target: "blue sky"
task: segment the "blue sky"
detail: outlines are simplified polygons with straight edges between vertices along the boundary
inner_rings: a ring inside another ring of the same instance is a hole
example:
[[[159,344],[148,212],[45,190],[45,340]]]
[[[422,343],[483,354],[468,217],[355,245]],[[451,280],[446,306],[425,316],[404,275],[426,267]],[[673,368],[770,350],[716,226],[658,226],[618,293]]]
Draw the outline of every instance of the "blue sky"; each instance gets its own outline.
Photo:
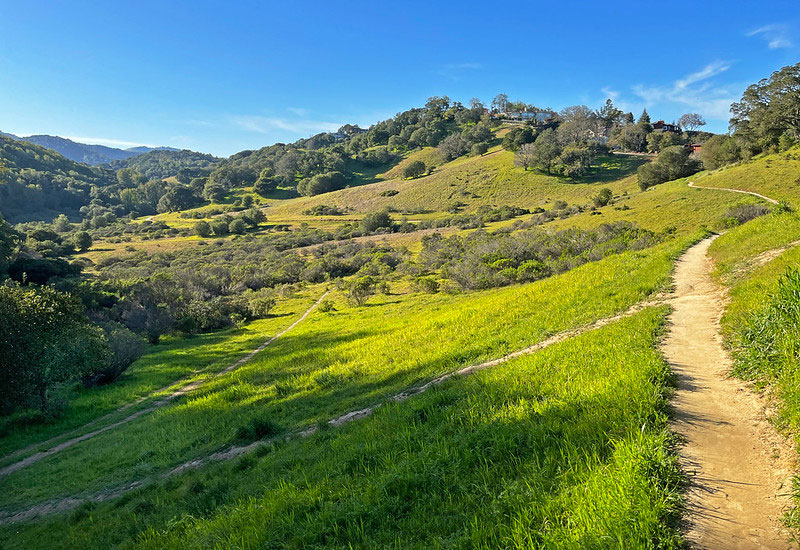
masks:
[[[576,103],[598,108],[607,97],[638,115],[645,106],[653,117],[670,121],[689,111],[704,114],[712,131],[726,131],[729,104],[740,97],[745,87],[783,66],[800,61],[800,2],[706,2],[531,2],[505,5],[481,2],[178,2],[141,0],[136,2],[0,1],[0,130],[22,135],[46,132],[86,142],[123,146],[142,144],[182,147],[223,155],[332,130],[349,121],[366,126],[410,107],[422,105],[430,95],[446,95],[465,103],[474,96],[487,102],[498,93],[556,110]]]

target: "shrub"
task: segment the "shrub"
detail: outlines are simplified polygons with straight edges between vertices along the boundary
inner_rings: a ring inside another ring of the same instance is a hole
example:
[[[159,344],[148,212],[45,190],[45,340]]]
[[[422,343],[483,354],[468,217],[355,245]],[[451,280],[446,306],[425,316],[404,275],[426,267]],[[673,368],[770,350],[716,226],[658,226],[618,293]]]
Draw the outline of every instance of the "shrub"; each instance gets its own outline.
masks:
[[[595,206],[600,207],[605,206],[609,204],[613,196],[612,191],[608,188],[604,188],[599,191],[599,193],[592,198],[593,202]]]
[[[194,231],[198,236],[206,238],[212,236],[212,228],[210,224],[205,221],[198,221],[194,226]]]
[[[365,276],[349,281],[344,286],[344,290],[347,298],[354,306],[361,306],[368,300],[370,296],[374,295],[376,290],[376,282],[374,278],[370,276]]]
[[[7,413],[22,405],[34,406],[46,412],[49,408],[49,393],[57,384],[78,378],[105,363],[109,353],[108,343],[101,329],[90,324],[81,303],[71,296],[48,287],[24,287],[0,286],[0,385],[4,389],[0,394],[0,412]]]
[[[366,233],[371,233],[381,228],[387,228],[392,226],[392,219],[389,215],[388,211],[384,210],[365,215],[361,222],[361,229]]]
[[[337,207],[333,206],[321,205],[317,205],[302,212],[306,215],[321,216],[325,215],[328,216],[339,216],[345,213]]]
[[[323,313],[332,312],[330,311],[335,311],[334,303],[330,300],[329,299],[325,299],[318,305],[318,310]]]
[[[420,291],[428,293],[434,293],[438,292],[440,286],[438,282],[434,277],[430,276],[422,276],[415,279],[414,282],[415,285]]]
[[[419,160],[415,160],[405,166],[403,170],[403,178],[417,178],[425,174],[426,170],[426,166],[423,162]]]
[[[477,143],[472,146],[470,151],[471,155],[476,156],[480,156],[486,153],[489,148],[489,144],[485,142],[480,142],[482,143]]]
[[[82,376],[82,382],[85,388],[111,383],[142,355],[144,351],[144,343],[141,338],[120,324],[114,323],[103,327],[108,339],[110,354],[105,365],[89,374]]]
[[[637,172],[639,186],[643,190],[655,185],[690,175],[698,171],[701,167],[701,163],[690,156],[690,152],[687,148],[680,146],[672,146],[664,149],[653,162],[640,166]]]
[[[231,221],[228,227],[229,232],[233,234],[244,234],[246,231],[246,225],[244,219],[238,218],[232,221]]]
[[[380,193],[381,198],[382,197],[391,197],[396,195],[400,192],[399,191],[392,189],[388,189],[390,190],[385,190]]]
[[[770,208],[764,205],[756,204],[739,204],[728,209],[723,216],[723,222],[727,227],[731,227],[742,224],[746,222],[771,212]]]

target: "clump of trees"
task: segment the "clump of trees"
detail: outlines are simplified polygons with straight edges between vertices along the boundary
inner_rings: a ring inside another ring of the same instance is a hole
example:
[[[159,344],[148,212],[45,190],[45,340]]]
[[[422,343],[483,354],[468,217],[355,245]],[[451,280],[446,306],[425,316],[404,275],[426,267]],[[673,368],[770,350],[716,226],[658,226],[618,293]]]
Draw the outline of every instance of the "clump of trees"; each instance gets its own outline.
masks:
[[[781,68],[769,77],[749,86],[745,91],[740,101],[731,106],[732,116],[730,123],[733,134],[741,149],[742,158],[747,158],[762,152],[774,152],[790,148],[800,141],[800,84],[800,63]]]
[[[57,385],[90,373],[95,369],[103,367],[108,353],[108,344],[102,330],[90,323],[80,302],[72,297],[48,287],[34,287],[0,286],[0,358],[0,384],[3,388],[0,404],[0,412],[8,414],[18,407],[35,407],[47,412],[50,404],[50,393]]]
[[[672,146],[663,150],[653,162],[640,166],[637,171],[637,175],[639,187],[643,190],[658,184],[690,175],[700,170],[702,166],[700,161],[692,157],[689,150],[682,146]]]

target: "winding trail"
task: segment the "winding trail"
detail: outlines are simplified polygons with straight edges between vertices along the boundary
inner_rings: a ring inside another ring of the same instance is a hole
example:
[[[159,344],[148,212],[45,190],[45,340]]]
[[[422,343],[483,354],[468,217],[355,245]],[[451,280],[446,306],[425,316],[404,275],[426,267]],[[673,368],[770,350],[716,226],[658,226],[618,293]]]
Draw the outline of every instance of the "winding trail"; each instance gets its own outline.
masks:
[[[180,386],[170,393],[155,401],[149,406],[139,410],[120,420],[67,440],[43,451],[38,452],[0,469],[0,479],[30,465],[98,435],[128,423],[140,417],[155,411],[182,396],[197,389],[210,380],[219,376],[232,372],[249,361],[273,342],[300,324],[322,301],[330,293],[327,291],[297,319],[291,324],[264,342],[239,360],[210,376]],[[177,385],[173,383],[133,402],[125,405],[112,412],[70,432],[74,433],[99,422],[144,401],[151,396]],[[16,456],[37,447],[46,446],[49,442],[59,440],[61,435],[48,441],[35,443],[8,456]]]
[[[674,274],[675,289],[668,333],[662,344],[662,351],[677,379],[677,389],[672,402],[673,414],[672,429],[684,438],[679,459],[690,480],[687,495],[687,539],[692,547],[715,549],[796,548],[782,524],[782,516],[789,509],[794,456],[791,444],[778,434],[769,422],[766,400],[751,392],[745,384],[729,377],[731,362],[723,347],[719,329],[719,322],[725,307],[725,293],[711,279],[711,262],[706,253],[715,237],[711,237],[690,248],[678,261]]]
[[[200,458],[191,460],[156,475],[115,487],[106,488],[91,495],[77,495],[50,500],[24,510],[0,511],[0,525],[25,521],[71,510],[86,502],[101,502],[119,497],[131,491],[174,476],[189,470],[197,469],[212,463],[230,460],[251,452],[263,445],[273,445],[279,442],[308,437],[317,432],[319,428],[315,425],[266,440],[259,440],[247,445],[230,447]],[[423,384],[410,387],[370,406],[345,413],[328,420],[326,425],[336,428],[370,416],[380,407],[393,402],[401,402],[420,394],[453,378],[470,375],[476,372],[497,366],[515,358],[531,354],[584,333],[597,329],[635,314],[649,307],[654,307],[667,303],[663,295],[656,295],[650,300],[637,303],[626,310],[615,315],[599,319],[587,325],[557,333],[538,343],[498,358],[470,366],[442,375]]]
[[[722,191],[732,192],[737,193],[746,194],[760,198],[770,203],[777,205],[779,204],[779,201],[761,194],[755,192],[736,189],[731,188],[713,187],[697,186],[693,181],[689,181],[688,186],[692,188],[709,190]]]

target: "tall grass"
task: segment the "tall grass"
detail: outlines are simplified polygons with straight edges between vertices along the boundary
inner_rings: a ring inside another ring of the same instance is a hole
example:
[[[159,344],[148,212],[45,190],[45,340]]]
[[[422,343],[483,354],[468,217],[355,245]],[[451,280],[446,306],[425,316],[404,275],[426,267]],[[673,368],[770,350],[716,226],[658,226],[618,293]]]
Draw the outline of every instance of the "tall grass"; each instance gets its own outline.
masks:
[[[692,240],[671,240],[650,249],[620,254],[535,283],[455,296],[437,295],[384,296],[380,301],[361,308],[346,307],[340,299],[335,313],[315,314],[234,373],[218,378],[179,402],[39,462],[0,481],[0,507],[22,507],[44,499],[134,481],[231,444],[254,417],[267,418],[282,430],[300,429],[381,400],[403,388],[460,367],[496,357],[532,345],[557,332],[580,326],[623,310],[669,285],[672,262]]]
[[[49,547],[105,548],[118,545],[133,548],[466,548],[678,548],[681,542],[675,521],[680,505],[680,477],[667,430],[665,404],[669,383],[668,367],[655,348],[667,310],[656,307],[598,330],[466,378],[455,379],[410,400],[382,408],[365,420],[257,452],[233,464],[217,464],[72,515],[0,530],[0,543],[9,548],[43,545]]]

